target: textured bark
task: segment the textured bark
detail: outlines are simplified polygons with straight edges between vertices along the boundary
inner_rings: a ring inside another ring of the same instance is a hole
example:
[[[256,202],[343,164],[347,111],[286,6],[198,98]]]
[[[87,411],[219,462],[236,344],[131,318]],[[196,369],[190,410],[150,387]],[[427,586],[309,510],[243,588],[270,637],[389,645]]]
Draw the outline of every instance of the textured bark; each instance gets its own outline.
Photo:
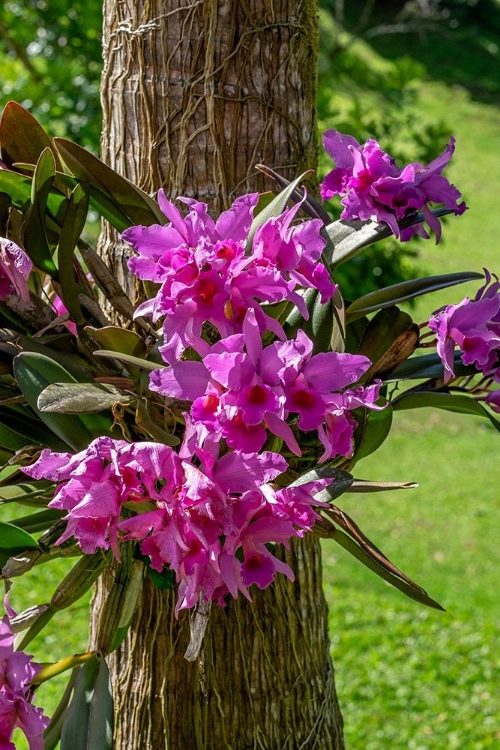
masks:
[[[169,196],[186,195],[207,201],[217,211],[242,192],[269,188],[253,166],[261,161],[291,177],[316,164],[315,101],[317,26],[317,1],[266,0],[104,0],[103,158],[113,167],[151,193],[162,186]],[[213,605],[200,659],[190,664],[183,656],[189,641],[189,615],[183,612],[177,622],[174,615],[175,592],[158,590],[146,575],[133,624],[123,644],[110,658],[116,703],[116,750],[223,750],[282,750],[300,748],[338,750],[343,747],[342,728],[328,652],[327,611],[322,591],[319,541],[310,535],[284,555],[297,576],[293,584],[282,576],[267,591],[252,590],[253,605],[240,598],[223,609]],[[136,294],[125,265],[127,251],[107,229],[102,236],[101,251],[113,264],[132,297]],[[115,584],[115,571],[109,571],[95,593],[93,633],[95,643],[105,607]]]

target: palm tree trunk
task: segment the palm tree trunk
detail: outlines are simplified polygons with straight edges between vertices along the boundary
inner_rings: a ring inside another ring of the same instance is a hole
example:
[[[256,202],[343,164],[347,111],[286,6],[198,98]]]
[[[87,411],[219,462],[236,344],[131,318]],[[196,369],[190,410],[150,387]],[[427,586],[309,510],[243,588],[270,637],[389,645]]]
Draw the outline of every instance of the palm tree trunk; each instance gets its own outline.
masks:
[[[271,188],[253,166],[260,161],[290,177],[316,165],[315,97],[317,41],[317,0],[104,0],[104,47],[102,156],[107,163],[151,193],[162,186],[170,197],[186,195],[208,202],[216,213],[240,193]],[[174,618],[175,591],[160,591],[146,574],[133,623],[122,646],[110,658],[116,705],[116,750],[223,750],[282,750],[300,748],[335,750],[343,748],[342,727],[328,651],[327,610],[322,590],[319,540],[310,535],[283,555],[297,575],[294,584],[282,577],[269,589],[252,591],[253,605],[240,598],[223,609],[213,605],[202,649],[194,663],[183,658],[189,641],[189,614]],[[126,267],[128,250],[108,228],[101,237],[101,251],[133,298],[138,296]],[[93,632],[95,641],[105,605],[116,583],[114,569],[106,574],[94,596]]]

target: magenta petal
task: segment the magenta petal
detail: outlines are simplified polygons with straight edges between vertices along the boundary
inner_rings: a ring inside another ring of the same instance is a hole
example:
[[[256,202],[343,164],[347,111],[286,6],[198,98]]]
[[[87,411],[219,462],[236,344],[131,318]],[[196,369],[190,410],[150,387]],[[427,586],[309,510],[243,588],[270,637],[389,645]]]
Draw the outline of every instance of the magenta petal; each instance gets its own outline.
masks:
[[[370,360],[366,356],[331,352],[324,352],[313,356],[305,365],[302,371],[310,387],[315,389],[322,393],[328,393],[332,391],[337,391],[357,381],[367,371],[371,364]]]
[[[236,242],[245,241],[253,218],[253,211],[259,200],[259,193],[253,193],[244,195],[237,198],[229,209],[220,215],[215,225],[216,231],[219,237],[223,238],[227,237]]]
[[[230,493],[242,493],[262,485],[274,479],[286,470],[288,465],[285,459],[279,455],[265,450],[262,454],[243,454],[235,452],[229,452],[218,461],[214,473],[214,479],[226,491]]]
[[[182,361],[176,363],[169,367],[156,370],[150,373],[150,389],[158,392],[165,396],[178,399],[193,401],[201,396],[205,394],[210,379],[210,375],[206,367],[202,362],[190,361]]]

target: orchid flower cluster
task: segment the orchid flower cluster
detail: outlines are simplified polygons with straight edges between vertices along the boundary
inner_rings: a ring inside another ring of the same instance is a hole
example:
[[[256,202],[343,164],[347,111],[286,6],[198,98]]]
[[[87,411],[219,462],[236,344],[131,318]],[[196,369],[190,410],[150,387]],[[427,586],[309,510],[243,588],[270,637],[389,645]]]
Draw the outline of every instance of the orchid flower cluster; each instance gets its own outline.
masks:
[[[416,162],[400,168],[392,157],[381,149],[377,141],[372,138],[361,146],[354,137],[331,130],[323,134],[323,144],[326,151],[336,163],[336,168],[325,177],[321,187],[322,197],[328,199],[335,195],[343,194],[341,219],[375,220],[387,223],[396,237],[403,241],[407,241],[417,234],[426,240],[429,236],[421,223],[401,230],[398,221],[417,211],[423,211],[426,222],[435,233],[437,243],[441,237],[441,226],[439,220],[430,210],[429,203],[438,203],[460,215],[466,210],[465,202],[458,202],[462,194],[441,173],[449,162],[455,149],[455,139],[451,138],[443,153],[426,166]]]
[[[287,542],[311,529],[318,517],[313,508],[315,495],[330,483],[327,479],[278,490],[270,483],[289,468],[284,456],[264,449],[276,437],[294,456],[302,455],[296,433],[315,430],[324,447],[322,461],[352,454],[356,422],[351,411],[362,406],[378,410],[380,383],[351,388],[371,366],[365,356],[331,352],[312,354],[313,342],[300,329],[295,340],[287,340],[282,326],[260,305],[285,301],[296,303],[306,318],[308,312],[298,290],[315,288],[326,303],[336,289],[320,259],[324,243],[319,219],[291,226],[297,206],[262,224],[256,231],[251,253],[245,251],[258,195],[242,196],[214,223],[203,203],[187,201],[189,210],[185,218],[161,191],[159,202],[170,224],[131,228],[123,234],[137,252],[129,267],[140,278],[162,283],[156,297],[137,308],[137,315],[164,316],[162,355],[168,365],[151,372],[150,388],[168,399],[190,402],[184,439],[178,455],[170,447],[153,443],[128,443],[99,437],[84,452],[74,455],[43,452],[36,463],[23,469],[31,478],[57,481],[59,488],[49,506],[66,511],[67,528],[59,544],[74,536],[86,554],[110,547],[119,559],[118,543],[135,538],[158,572],[168,565],[176,574],[179,587],[177,610],[194,606],[199,598],[224,604],[226,594],[247,596],[252,582],[264,589],[280,571],[293,579],[292,570],[273,555],[265,545]],[[205,335],[208,324],[222,337],[212,345]],[[268,331],[278,339],[264,348],[261,337]],[[180,359],[189,347],[200,359]],[[136,515],[121,521],[124,508]]]
[[[473,367],[484,376],[480,388],[481,393],[487,392],[487,396],[481,395],[477,396],[478,400],[483,400],[495,411],[500,413],[500,389],[488,390],[495,384],[500,383],[500,283],[497,276],[493,276],[485,269],[486,282],[478,291],[473,299],[466,297],[456,305],[450,305],[434,312],[429,321],[428,326],[436,335],[436,349],[444,367],[444,380],[446,384],[455,377],[454,355],[457,347],[461,361],[464,365]]]
[[[43,750],[44,746],[42,734],[49,722],[48,717],[44,716],[42,709],[36,707],[32,704],[33,690],[30,684],[41,668],[32,662],[32,658],[21,651],[14,650],[14,637],[9,618],[16,615],[5,600],[4,605],[10,616],[5,615],[0,622],[0,749],[5,750],[15,750],[15,746],[11,739],[14,731],[17,727],[24,733],[28,741],[30,750]]]

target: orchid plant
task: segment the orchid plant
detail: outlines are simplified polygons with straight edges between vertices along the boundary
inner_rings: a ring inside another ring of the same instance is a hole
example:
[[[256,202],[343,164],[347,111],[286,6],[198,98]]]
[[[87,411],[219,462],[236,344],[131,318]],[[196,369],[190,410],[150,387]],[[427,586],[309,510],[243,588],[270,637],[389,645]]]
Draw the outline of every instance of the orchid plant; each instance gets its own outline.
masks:
[[[324,146],[336,165],[321,185],[323,199],[342,194],[343,213],[336,222],[301,186],[304,175],[290,183],[264,166],[282,190],[275,195],[244,194],[215,219],[206,204],[186,197],[173,202],[160,190],[156,201],[73,142],[50,138],[24,108],[12,103],[5,108],[0,126],[0,437],[0,503],[36,507],[35,512],[0,524],[1,568],[6,587],[37,565],[59,556],[80,558],[48,602],[18,615],[9,606],[0,628],[0,744],[11,749],[14,728],[23,729],[32,749],[70,746],[84,722],[104,748],[111,747],[112,702],[104,658],[124,640],[144,573],[159,585],[177,588],[177,611],[226,605],[228,600],[271,585],[281,573],[293,580],[294,572],[279,556],[279,547],[309,532],[332,538],[370,569],[420,603],[440,609],[440,605],[388,560],[334,502],[342,493],[406,489],[416,484],[357,480],[352,473],[357,461],[376,450],[389,435],[394,411],[428,405],[483,416],[500,429],[494,412],[500,412],[500,282],[489,273],[462,272],[411,280],[347,301],[335,280],[336,268],[372,243],[392,234],[404,241],[416,233],[425,238],[424,220],[439,242],[442,214],[462,214],[467,206],[442,172],[454,152],[454,140],[428,167],[417,163],[400,168],[373,140],[363,144],[332,130],[324,135]],[[54,664],[34,667],[23,651],[49,620],[84,594],[114,559],[131,571],[98,639],[99,651],[75,655]],[[130,272],[145,284],[143,300],[135,310],[105,264],[81,235],[91,206],[131,245]],[[413,298],[475,279],[483,283],[475,298],[439,310],[418,326],[399,305]],[[69,687],[52,723],[32,703],[36,685],[67,669],[73,669]],[[201,639],[186,655],[196,659]],[[13,632],[20,633],[14,650]]]

